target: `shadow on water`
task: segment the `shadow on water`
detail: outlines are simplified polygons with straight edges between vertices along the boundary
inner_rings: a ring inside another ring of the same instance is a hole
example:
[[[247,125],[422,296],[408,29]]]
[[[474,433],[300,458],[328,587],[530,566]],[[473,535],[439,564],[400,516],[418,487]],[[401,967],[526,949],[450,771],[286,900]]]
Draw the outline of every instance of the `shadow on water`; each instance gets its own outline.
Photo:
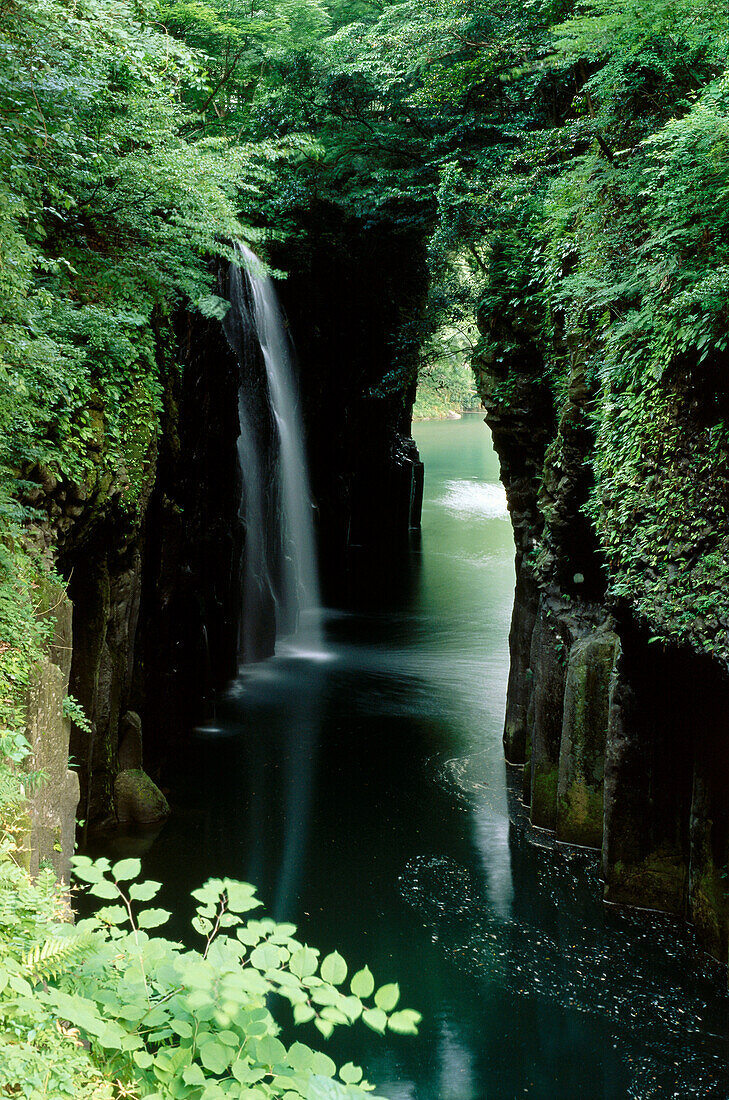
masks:
[[[501,744],[513,575],[513,547],[494,455],[480,419],[420,425],[415,434],[427,467],[422,546],[413,549],[407,586],[387,559],[358,558],[351,604],[326,616],[326,661],[285,654],[246,669],[219,707],[215,726],[195,732],[179,751],[173,817],[145,858],[145,874],[164,880],[166,905],[175,910],[174,934],[187,936],[188,891],[213,874],[256,882],[269,913],[299,923],[303,937],[328,951],[336,945],[354,967],[368,961],[380,981],[399,980],[405,1001],[425,1014],[420,1037],[382,1039],[360,1028],[329,1041],[333,1056],[361,1059],[390,1100],[469,1100],[712,1097],[727,1096],[727,1007],[718,976],[681,928],[603,909],[595,855],[561,847],[530,828],[507,775]]]

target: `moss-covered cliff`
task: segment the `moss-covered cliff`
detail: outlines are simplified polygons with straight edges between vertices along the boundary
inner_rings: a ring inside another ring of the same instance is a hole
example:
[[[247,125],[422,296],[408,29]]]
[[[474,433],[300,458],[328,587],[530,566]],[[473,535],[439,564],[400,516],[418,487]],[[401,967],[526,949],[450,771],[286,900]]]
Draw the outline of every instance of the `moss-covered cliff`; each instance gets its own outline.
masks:
[[[145,766],[159,781],[176,741],[210,713],[214,692],[236,674],[240,606],[240,561],[246,535],[240,516],[238,395],[243,371],[251,386],[265,386],[257,355],[240,367],[227,342],[219,320],[181,309],[171,321],[157,314],[148,332],[149,344],[128,399],[109,406],[101,390],[91,398],[88,415],[95,428],[85,451],[82,481],[67,474],[62,457],[21,469],[10,491],[22,505],[6,554],[8,601],[20,599],[16,633],[0,664],[21,685],[8,702],[7,728],[20,731],[36,721],[23,692],[42,693],[47,679],[49,634],[39,596],[53,580],[70,620],[63,666],[66,686],[43,723],[66,731],[57,750],[68,755],[69,721],[63,717],[63,695],[71,693],[70,753],[80,789],[78,813],[88,826],[113,825],[120,819],[144,823],[165,811],[164,799],[132,779]],[[409,434],[410,379],[380,390],[406,318],[419,308],[425,288],[424,268],[403,248],[401,266],[384,264],[393,242],[382,230],[368,238],[330,209],[318,215],[327,231],[281,253],[291,274],[282,289],[300,351],[300,372],[322,545],[332,575],[343,578],[348,550],[363,543],[399,539],[418,518],[422,469]],[[261,639],[262,656],[273,651],[273,622],[270,637]],[[225,296],[225,268],[221,268],[218,291]],[[63,810],[66,835],[73,807]]]
[[[719,362],[691,371],[676,369],[649,385],[628,381],[608,385],[585,366],[585,349],[576,341],[565,345],[568,381],[555,385],[526,328],[506,362],[486,353],[478,361],[477,377],[501,462],[517,543],[517,589],[510,643],[512,665],[504,740],[507,760],[524,766],[524,795],[534,824],[556,831],[557,839],[602,849],[606,900],[665,910],[693,920],[703,946],[726,962],[729,908],[724,884],[729,850],[729,822],[723,793],[729,780],[726,727],[729,693],[726,586],[724,582],[728,466]],[[493,319],[481,318],[493,342]]]

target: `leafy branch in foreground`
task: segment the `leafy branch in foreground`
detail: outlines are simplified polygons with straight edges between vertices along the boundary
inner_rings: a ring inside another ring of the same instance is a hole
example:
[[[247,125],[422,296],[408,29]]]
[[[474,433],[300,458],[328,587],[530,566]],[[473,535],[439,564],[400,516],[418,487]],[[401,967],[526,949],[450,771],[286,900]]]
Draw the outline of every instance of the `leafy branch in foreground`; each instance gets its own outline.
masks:
[[[25,1038],[56,1026],[88,1046],[95,1070],[123,1096],[209,1100],[244,1097],[248,1100],[344,1100],[373,1092],[360,1067],[348,1062],[338,1070],[331,1057],[301,1042],[283,1043],[271,1005],[288,1001],[295,1024],[312,1023],[326,1039],[338,1025],[350,1025],[360,1019],[377,1033],[415,1034],[421,1016],[411,1009],[398,1009],[400,992],[396,983],[377,987],[367,966],[348,979],[347,963],[336,951],[320,959],[320,952],[295,938],[296,926],[267,919],[247,919],[245,915],[260,905],[252,886],[229,879],[213,879],[192,894],[198,904],[193,925],[204,941],[199,952],[150,933],[169,919],[167,910],[145,906],[160,891],[160,882],[138,881],[140,861],[126,858],[110,867],[109,861],[75,857],[75,874],[88,885],[88,894],[109,904],[75,926],[50,921],[5,956],[5,985],[0,995],[0,1014],[5,1032],[25,1021]],[[22,1095],[51,1095],[40,1091]]]

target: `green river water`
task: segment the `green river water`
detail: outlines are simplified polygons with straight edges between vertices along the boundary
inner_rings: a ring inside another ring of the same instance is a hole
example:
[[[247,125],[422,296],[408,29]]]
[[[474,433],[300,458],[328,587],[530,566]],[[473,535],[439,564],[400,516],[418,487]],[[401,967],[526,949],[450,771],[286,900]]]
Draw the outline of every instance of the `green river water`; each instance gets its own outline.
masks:
[[[424,1013],[420,1037],[379,1037],[362,1028],[337,1034],[327,1047],[336,1058],[362,1060],[380,1092],[394,1100],[573,1100],[728,1096],[729,1017],[718,970],[692,947],[689,933],[667,921],[608,911],[602,906],[596,855],[554,845],[550,837],[531,829],[516,794],[518,776],[505,766],[501,748],[513,582],[513,542],[495,456],[480,417],[415,425],[415,436],[427,469],[422,536],[401,559],[364,556],[357,561],[348,605],[326,612],[326,661],[280,656],[246,669],[220,705],[215,724],[179,751],[179,774],[172,786],[173,816],[144,859],[146,875],[165,881],[162,903],[175,910],[177,935],[184,932],[188,891],[213,874],[255,881],[270,915],[298,923],[302,937],[326,950],[338,947],[354,968],[368,962],[379,982],[399,980],[404,1003]]]

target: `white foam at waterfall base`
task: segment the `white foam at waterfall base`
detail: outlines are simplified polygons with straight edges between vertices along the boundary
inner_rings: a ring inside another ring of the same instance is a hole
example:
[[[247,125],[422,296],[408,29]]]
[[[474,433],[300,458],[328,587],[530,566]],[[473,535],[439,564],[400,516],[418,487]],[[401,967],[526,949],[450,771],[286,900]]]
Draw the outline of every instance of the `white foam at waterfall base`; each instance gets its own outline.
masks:
[[[438,503],[454,514],[471,517],[508,519],[506,492],[500,483],[488,483],[477,480],[455,479],[446,482],[446,492]]]

